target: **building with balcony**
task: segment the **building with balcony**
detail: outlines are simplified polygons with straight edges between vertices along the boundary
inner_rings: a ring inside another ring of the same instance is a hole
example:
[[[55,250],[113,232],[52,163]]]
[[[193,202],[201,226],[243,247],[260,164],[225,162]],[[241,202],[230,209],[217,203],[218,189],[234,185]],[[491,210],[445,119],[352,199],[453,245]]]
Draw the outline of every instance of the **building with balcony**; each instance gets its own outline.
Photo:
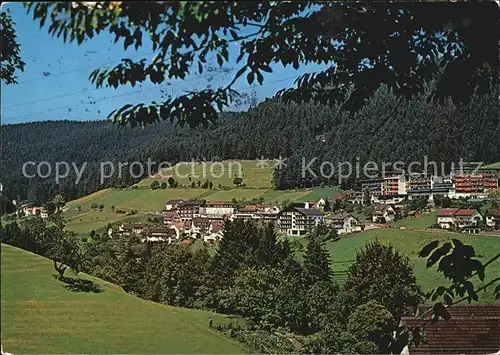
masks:
[[[372,221],[376,223],[387,223],[391,222],[395,220],[396,214],[395,210],[393,206],[389,204],[377,204],[379,205],[375,205],[373,210],[372,217]]]
[[[182,221],[191,220],[196,217],[200,217],[200,208],[205,206],[206,201],[202,199],[202,200],[194,199],[180,202],[177,206],[177,212],[179,217]]]
[[[335,215],[325,216],[324,220],[326,224],[330,226],[337,231],[338,234],[344,234],[356,232],[363,230],[360,224],[359,226],[359,221],[354,217],[350,214],[346,213],[341,213]]]
[[[487,226],[497,229],[500,229],[500,210],[492,210],[488,212],[486,218],[486,222]]]
[[[173,199],[175,200],[170,200],[166,202],[165,206],[165,210],[168,211],[175,210],[178,206],[179,204],[183,202],[183,200],[181,199]]]
[[[212,216],[217,217],[222,217],[225,215],[233,214],[235,210],[235,205],[230,202],[219,201],[217,202],[207,202],[199,208],[199,215],[208,217]]]
[[[315,208],[310,208],[309,204],[305,202],[304,207],[298,207],[294,205],[288,207],[279,212],[277,219],[277,227],[280,232],[287,235],[303,235],[309,232],[323,221],[324,213]]]
[[[382,195],[406,195],[407,185],[406,179],[404,175],[395,175],[393,176],[385,177],[382,183]]]
[[[447,229],[456,228],[460,229],[477,228],[482,220],[483,222],[483,217],[477,210],[473,209],[444,208],[437,215],[437,223],[440,228]]]
[[[485,195],[499,187],[497,171],[493,170],[463,170],[461,171],[456,171],[452,172],[451,176],[455,189],[455,193],[457,197],[467,197],[473,195]]]

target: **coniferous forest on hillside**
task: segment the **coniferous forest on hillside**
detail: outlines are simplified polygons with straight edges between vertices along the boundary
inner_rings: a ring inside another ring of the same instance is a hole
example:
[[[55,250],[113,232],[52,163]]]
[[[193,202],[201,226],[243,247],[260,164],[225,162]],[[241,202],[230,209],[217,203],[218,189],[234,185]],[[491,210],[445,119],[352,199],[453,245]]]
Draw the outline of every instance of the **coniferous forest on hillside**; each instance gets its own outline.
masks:
[[[334,162],[347,161],[404,162],[428,160],[449,163],[461,160],[490,163],[500,160],[500,104],[495,93],[476,97],[467,105],[458,108],[451,103],[440,105],[428,101],[424,95],[409,101],[399,101],[389,92],[382,87],[363,109],[355,115],[326,106],[310,104],[301,105],[280,103],[277,99],[270,99],[244,112],[231,112],[222,114],[215,126],[195,128],[181,127],[168,122],[139,128],[119,127],[105,121],[84,122],[66,121],[37,122],[2,126],[1,161],[3,172],[3,196],[33,203],[42,203],[60,193],[70,200],[107,187],[126,187],[141,179],[133,178],[125,168],[121,177],[116,174],[101,184],[99,171],[101,162],[147,162],[148,158],[157,163],[202,160],[249,159],[287,157],[287,166],[275,171],[272,182],[275,189],[286,189],[337,184],[336,175],[328,179],[300,176],[304,157],[308,161],[315,157],[317,166],[324,161]],[[56,162],[73,163],[80,168],[85,161],[87,165],[80,181],[75,185],[75,170],[57,184],[53,176],[44,179],[23,177],[22,166],[27,161],[47,161],[53,168]],[[311,169],[318,172],[318,167],[313,164]]]

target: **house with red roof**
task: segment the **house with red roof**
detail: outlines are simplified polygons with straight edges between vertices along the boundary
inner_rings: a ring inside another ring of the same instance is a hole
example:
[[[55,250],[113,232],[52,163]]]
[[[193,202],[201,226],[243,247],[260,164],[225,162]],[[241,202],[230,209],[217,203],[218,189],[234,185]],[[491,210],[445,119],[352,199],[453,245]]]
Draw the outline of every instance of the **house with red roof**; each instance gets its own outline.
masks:
[[[175,222],[180,222],[181,220],[181,219],[178,214],[177,211],[171,210],[169,211],[164,211],[163,214],[164,223],[165,225],[169,225]]]
[[[487,213],[486,220],[486,224],[490,227],[497,229],[500,229],[500,209],[496,209],[498,210],[491,210]]]
[[[209,228],[208,233],[207,233],[203,235],[203,239],[205,243],[215,244],[216,243],[223,237],[223,223],[218,221],[212,221]]]
[[[453,227],[462,229],[467,228],[474,227],[478,227],[480,222],[483,221],[483,216],[475,209],[443,208],[437,215],[437,223],[441,228],[446,229],[454,228]]]

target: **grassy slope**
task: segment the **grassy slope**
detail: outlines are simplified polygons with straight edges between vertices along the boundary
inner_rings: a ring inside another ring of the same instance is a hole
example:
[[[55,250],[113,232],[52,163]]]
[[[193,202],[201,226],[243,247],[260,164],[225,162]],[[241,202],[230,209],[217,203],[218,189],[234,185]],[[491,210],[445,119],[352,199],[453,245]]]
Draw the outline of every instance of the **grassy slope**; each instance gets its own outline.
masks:
[[[417,218],[407,218],[399,220],[393,223],[393,226],[397,228],[397,227],[424,228],[428,228],[432,225],[436,223],[439,210],[436,210],[431,212],[425,212],[425,214]]]
[[[67,228],[83,235],[87,234],[92,230],[100,231],[106,227],[108,223],[114,223],[135,220],[144,219],[142,212],[153,212],[162,210],[166,201],[173,199],[203,198],[209,201],[229,201],[233,199],[249,199],[262,197],[266,201],[280,202],[286,200],[309,201],[317,201],[322,197],[331,196],[339,188],[318,188],[312,189],[279,191],[268,188],[237,188],[226,190],[215,189],[211,190],[194,188],[159,189],[153,190],[147,188],[129,189],[106,189],[68,203],[65,215],[68,222]],[[111,210],[112,205],[117,209],[138,210],[138,215],[132,218],[123,214],[119,214]],[[91,211],[90,208],[93,203],[105,205],[103,211]],[[258,175],[252,175],[252,182],[263,178]],[[267,177],[270,181],[270,171]]]
[[[2,344],[5,350],[14,354],[25,353],[116,353],[240,353],[244,351],[243,346],[208,329],[208,321],[211,316],[215,323],[224,321],[223,317],[213,313],[172,307],[142,300],[124,292],[117,286],[89,276],[83,276],[99,284],[102,293],[76,293],[68,290],[51,276],[53,272],[51,262],[44,258],[7,245],[2,244],[1,285]]]
[[[498,253],[500,249],[500,238],[488,236],[470,235],[442,232],[426,232],[405,230],[389,229],[372,229],[355,235],[344,237],[338,241],[329,243],[327,247],[330,253],[334,271],[345,271],[350,263],[343,263],[343,261],[355,260],[356,253],[365,243],[376,238],[383,243],[390,244],[408,256],[415,270],[415,273],[419,282],[425,291],[440,285],[445,285],[448,283],[434,268],[426,269],[425,264],[425,259],[418,257],[418,253],[425,244],[435,239],[446,240],[453,238],[459,239],[465,243],[471,244],[482,261],[484,262],[490,259]],[[486,282],[500,275],[500,262],[496,262],[488,267],[486,271]],[[493,292],[494,286],[485,293],[480,294],[480,301],[486,303],[490,303],[494,302]],[[480,281],[476,279],[474,282],[480,285]],[[340,275],[339,279],[340,281],[344,278]]]
[[[237,160],[233,161],[225,161],[218,163],[205,162],[205,163],[193,164],[189,162],[186,164],[178,164],[170,168],[165,169],[152,178],[142,180],[137,186],[149,187],[154,180],[160,181],[167,181],[171,175],[182,185],[190,186],[193,180],[196,184],[198,180],[202,183],[207,179],[213,183],[216,188],[218,185],[230,187],[234,186],[233,183],[234,176],[241,176],[246,185],[253,188],[271,188],[271,181],[274,165],[274,161],[268,161],[267,166],[261,167],[257,167],[257,160]],[[191,176],[191,181],[187,178]]]
[[[495,163],[491,164],[481,167],[483,168],[481,169],[500,169],[500,162]]]

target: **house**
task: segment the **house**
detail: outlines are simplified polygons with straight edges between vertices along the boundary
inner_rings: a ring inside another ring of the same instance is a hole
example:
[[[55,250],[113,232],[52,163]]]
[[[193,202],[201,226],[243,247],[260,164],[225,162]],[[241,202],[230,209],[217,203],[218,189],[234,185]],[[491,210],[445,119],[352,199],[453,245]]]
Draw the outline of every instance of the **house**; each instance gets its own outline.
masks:
[[[381,195],[375,195],[371,198],[371,202],[375,204],[384,204],[397,205],[401,204],[405,200],[407,196],[405,195],[394,195],[385,194]]]
[[[405,327],[410,328],[421,326],[425,323],[426,340],[417,346],[412,345],[406,347],[404,352],[410,355],[417,354],[498,354],[500,349],[500,304],[463,304],[446,308],[451,317],[448,321],[441,319],[437,322],[430,322],[429,319],[418,317],[403,317],[400,324]],[[420,306],[417,314],[423,314],[427,310],[429,306]]]
[[[338,214],[325,217],[325,223],[330,226],[336,230],[338,234],[343,234],[361,231],[362,229],[361,225],[359,225],[359,221],[354,217],[350,214],[346,213],[342,213]]]
[[[497,229],[500,229],[500,209],[498,210],[490,210],[487,215],[486,218],[486,224],[490,227]]]
[[[140,223],[132,224],[134,223],[128,223],[124,224],[121,224],[118,230],[118,232],[122,235],[140,234],[142,233],[144,229],[144,225]]]
[[[201,237],[208,233],[209,230],[211,226],[211,220],[207,218],[196,217],[192,219],[191,224],[189,231],[186,231],[194,238]]]
[[[395,210],[392,205],[388,204],[378,204],[374,206],[374,207],[372,215],[372,221],[378,223],[386,223],[393,222],[395,219],[396,214]]]
[[[223,237],[223,223],[219,222],[212,222],[209,229],[208,233],[203,236],[203,239],[205,243],[215,244],[218,241]]]
[[[46,215],[48,218],[48,211],[42,208],[43,207],[38,207],[30,205],[23,205],[22,207],[22,211],[26,217],[27,216],[41,215],[42,209],[45,213],[43,214]]]
[[[382,184],[382,195],[405,195],[407,190],[407,184],[405,176],[402,174],[398,175],[384,177]]]
[[[168,241],[170,244],[174,240],[178,240],[179,237],[174,229],[163,226],[158,227],[149,227],[144,229],[142,233],[143,236],[142,241],[154,242],[159,241]]]
[[[347,201],[353,204],[357,204],[362,205],[364,204],[365,198],[364,193],[361,191],[354,191],[347,199]]]
[[[409,211],[407,215],[408,215],[409,218],[414,219],[418,218],[422,216],[422,214],[420,210],[413,210]]]
[[[233,203],[229,202],[217,201],[219,202],[206,202],[205,206],[200,207],[200,215],[210,217],[210,216],[217,217],[221,217],[225,215],[234,213],[235,208]]]
[[[169,210],[171,211],[164,211],[163,214],[164,225],[169,225],[175,222],[181,221],[181,219],[178,214],[177,211]]]
[[[326,204],[326,199],[322,198],[320,198],[320,199],[317,203],[317,208],[321,210],[323,210]]]
[[[271,212],[261,212],[260,215],[262,221],[266,223],[273,223],[277,221],[279,212],[275,212],[269,211]]]
[[[495,170],[476,170],[475,167],[467,168],[462,167],[462,169],[457,171],[452,171],[450,175],[455,189],[455,193],[457,197],[467,197],[473,195],[485,194],[498,188],[499,182]]]
[[[180,202],[177,206],[177,211],[179,216],[183,221],[192,219],[195,217],[199,217],[200,215],[200,207],[204,206],[206,202],[207,201],[203,200],[191,199],[193,200],[184,201]]]
[[[449,229],[453,227],[462,229],[466,229],[472,227],[478,227],[480,221],[483,221],[483,217],[476,209],[445,208],[440,211],[437,215],[437,223],[441,228],[445,229]]]
[[[263,219],[267,221],[275,221],[280,210],[276,206],[270,207],[264,205],[258,204],[251,204],[243,207],[238,208],[232,215],[230,219],[232,220],[236,219],[253,220],[261,220]]]
[[[183,202],[183,200],[181,199],[175,199],[173,200],[167,201],[165,205],[165,209],[166,211],[170,211],[176,209],[179,204]]]
[[[303,207],[296,207],[294,204],[282,210],[278,215],[277,222],[277,226],[280,232],[287,235],[304,235],[323,221],[324,213],[314,208],[310,208],[308,203],[306,202]]]
[[[41,209],[40,212],[40,217],[43,218],[48,218],[50,215],[49,211],[45,209]]]

